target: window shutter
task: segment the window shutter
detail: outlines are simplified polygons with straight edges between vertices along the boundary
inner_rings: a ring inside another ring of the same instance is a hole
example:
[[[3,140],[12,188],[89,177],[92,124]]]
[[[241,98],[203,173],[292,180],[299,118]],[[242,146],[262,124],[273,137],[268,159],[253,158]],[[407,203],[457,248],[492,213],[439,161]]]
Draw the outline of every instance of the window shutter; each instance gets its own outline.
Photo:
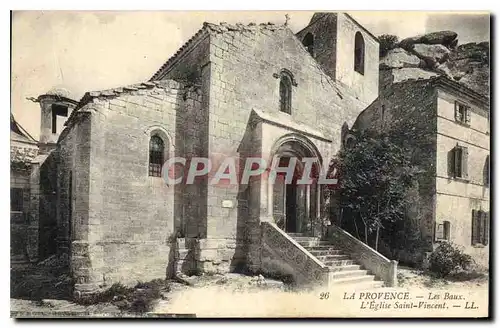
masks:
[[[485,169],[484,184],[487,186],[489,186],[490,182],[490,157],[488,154],[486,158]]]
[[[448,241],[450,241],[451,238],[450,233],[450,222],[448,221],[444,221],[444,239]]]
[[[484,238],[483,243],[484,245],[488,245],[489,237],[489,230],[490,224],[489,216],[489,212],[483,212],[484,214]]]
[[[460,165],[461,159],[460,157],[461,153],[458,146],[456,146],[453,150],[453,175],[454,177],[458,177],[460,173]]]
[[[459,105],[458,102],[455,102],[455,120],[459,121],[460,119],[459,109]]]
[[[469,107],[465,107],[465,123],[469,124],[471,119],[471,111]]]
[[[476,210],[472,210],[472,219],[471,244],[474,245],[477,243],[476,237],[477,231],[476,222],[477,222],[476,218],[477,214],[477,211]]]
[[[479,230],[477,243],[481,243],[481,245],[484,241],[484,213],[483,211],[479,211],[477,217],[477,230]]]
[[[462,147],[462,152],[461,150],[462,156],[462,166],[461,164],[462,170],[462,178],[468,178],[468,148],[464,147]]]

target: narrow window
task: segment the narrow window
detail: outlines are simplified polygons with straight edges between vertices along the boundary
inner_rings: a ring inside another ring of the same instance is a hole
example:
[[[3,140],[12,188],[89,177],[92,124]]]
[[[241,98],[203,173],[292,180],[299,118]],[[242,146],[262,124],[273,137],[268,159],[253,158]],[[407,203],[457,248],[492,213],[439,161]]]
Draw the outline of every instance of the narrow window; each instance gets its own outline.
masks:
[[[472,210],[472,245],[488,245],[489,235],[489,213],[481,210]]]
[[[459,146],[457,145],[453,150],[453,154],[452,158],[453,162],[453,176],[456,178],[468,179],[468,148],[466,147]]]
[[[488,245],[489,238],[490,222],[490,217],[489,212],[483,212],[483,230],[484,228],[482,244],[486,246],[487,245]]]
[[[466,124],[470,124],[470,107],[464,104],[457,101],[455,103],[455,120],[460,123]]]
[[[357,32],[355,35],[354,59],[354,70],[359,73],[363,75],[364,75],[364,71],[365,51],[365,45],[363,37],[361,33]]]
[[[445,236],[444,233],[444,224],[437,224],[436,229],[435,236],[437,241],[442,240],[443,240]]]
[[[280,80],[280,111],[289,114],[291,114],[291,107],[292,87],[292,82],[291,77],[286,74],[282,74]]]
[[[149,176],[157,177],[161,177],[161,172],[164,161],[164,142],[160,137],[155,135],[151,137],[149,145]]]
[[[308,52],[314,57],[314,38],[313,34],[309,33],[307,33],[302,42]]]

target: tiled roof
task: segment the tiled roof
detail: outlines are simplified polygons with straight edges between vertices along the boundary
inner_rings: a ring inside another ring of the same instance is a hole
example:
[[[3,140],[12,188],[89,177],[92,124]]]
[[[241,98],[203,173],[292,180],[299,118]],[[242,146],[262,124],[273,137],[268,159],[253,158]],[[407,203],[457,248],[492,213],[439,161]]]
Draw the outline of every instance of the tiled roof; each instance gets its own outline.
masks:
[[[36,145],[37,142],[15,119],[12,113],[11,112],[10,118],[10,122],[11,138],[22,142],[34,144]]]
[[[70,126],[74,120],[74,118],[82,107],[91,102],[96,98],[113,98],[125,94],[140,90],[151,89],[155,87],[163,88],[176,89],[181,88],[182,84],[176,81],[170,80],[164,80],[160,81],[153,81],[143,82],[125,86],[103,90],[86,92],[68,118],[64,124],[64,126]],[[60,138],[64,137],[64,129],[62,134],[61,132]]]
[[[174,62],[178,56],[179,56],[193,45],[195,41],[200,39],[201,37],[210,33],[216,33],[218,34],[232,31],[241,32],[254,32],[263,30],[267,30],[272,31],[288,28],[284,25],[276,25],[272,23],[262,23],[258,25],[253,23],[246,25],[240,23],[234,24],[230,24],[223,22],[216,24],[204,22],[203,27],[199,30],[182,46],[178,50],[174,55],[169,58],[151,78],[150,81],[158,80],[162,72]]]
[[[95,98],[111,98],[135,91],[147,89],[151,89],[155,87],[166,88],[180,88],[180,83],[175,81],[169,80],[165,80],[161,81],[151,81],[143,82],[125,86],[119,87],[103,90],[86,92],[79,102],[75,110],[76,111],[91,101]]]

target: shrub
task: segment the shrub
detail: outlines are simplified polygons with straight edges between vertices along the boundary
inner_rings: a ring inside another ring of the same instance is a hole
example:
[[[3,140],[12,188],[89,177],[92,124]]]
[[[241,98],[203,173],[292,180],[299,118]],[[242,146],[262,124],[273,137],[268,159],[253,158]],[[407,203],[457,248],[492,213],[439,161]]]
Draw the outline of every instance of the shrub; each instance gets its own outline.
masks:
[[[399,41],[397,36],[393,35],[385,34],[378,37],[379,41],[379,51],[380,57],[382,57],[386,55],[388,51],[393,49],[397,47]]]
[[[470,255],[466,254],[455,245],[451,243],[447,242],[441,242],[439,246],[434,250],[430,256],[429,261],[429,270],[434,273],[441,277],[445,277],[452,273],[455,273],[462,270],[468,270],[474,263],[474,261]]]

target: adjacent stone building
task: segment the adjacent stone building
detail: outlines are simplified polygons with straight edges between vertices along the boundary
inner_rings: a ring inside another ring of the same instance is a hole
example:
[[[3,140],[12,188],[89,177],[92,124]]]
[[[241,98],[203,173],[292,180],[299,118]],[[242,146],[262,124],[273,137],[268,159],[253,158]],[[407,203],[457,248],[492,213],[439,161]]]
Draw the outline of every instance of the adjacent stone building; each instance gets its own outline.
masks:
[[[11,140],[10,153],[10,203],[11,251],[11,263],[14,265],[19,263],[24,264],[36,259],[33,253],[32,246],[37,244],[36,234],[39,230],[30,220],[30,185],[31,161],[37,156],[38,148],[36,140],[17,122],[11,113],[10,120],[10,136]]]
[[[479,264],[487,267],[489,259],[489,224],[490,194],[489,183],[490,123],[489,98],[460,83],[443,76],[433,76],[429,78],[411,79],[400,81],[385,81],[382,85],[379,97],[361,113],[351,131],[353,135],[368,130],[407,131],[405,140],[413,149],[412,157],[414,162],[424,173],[419,177],[418,191],[413,198],[414,208],[411,216],[419,223],[423,239],[427,242],[420,255],[431,251],[443,240],[450,241],[464,248]],[[418,260],[413,253],[413,260]]]

